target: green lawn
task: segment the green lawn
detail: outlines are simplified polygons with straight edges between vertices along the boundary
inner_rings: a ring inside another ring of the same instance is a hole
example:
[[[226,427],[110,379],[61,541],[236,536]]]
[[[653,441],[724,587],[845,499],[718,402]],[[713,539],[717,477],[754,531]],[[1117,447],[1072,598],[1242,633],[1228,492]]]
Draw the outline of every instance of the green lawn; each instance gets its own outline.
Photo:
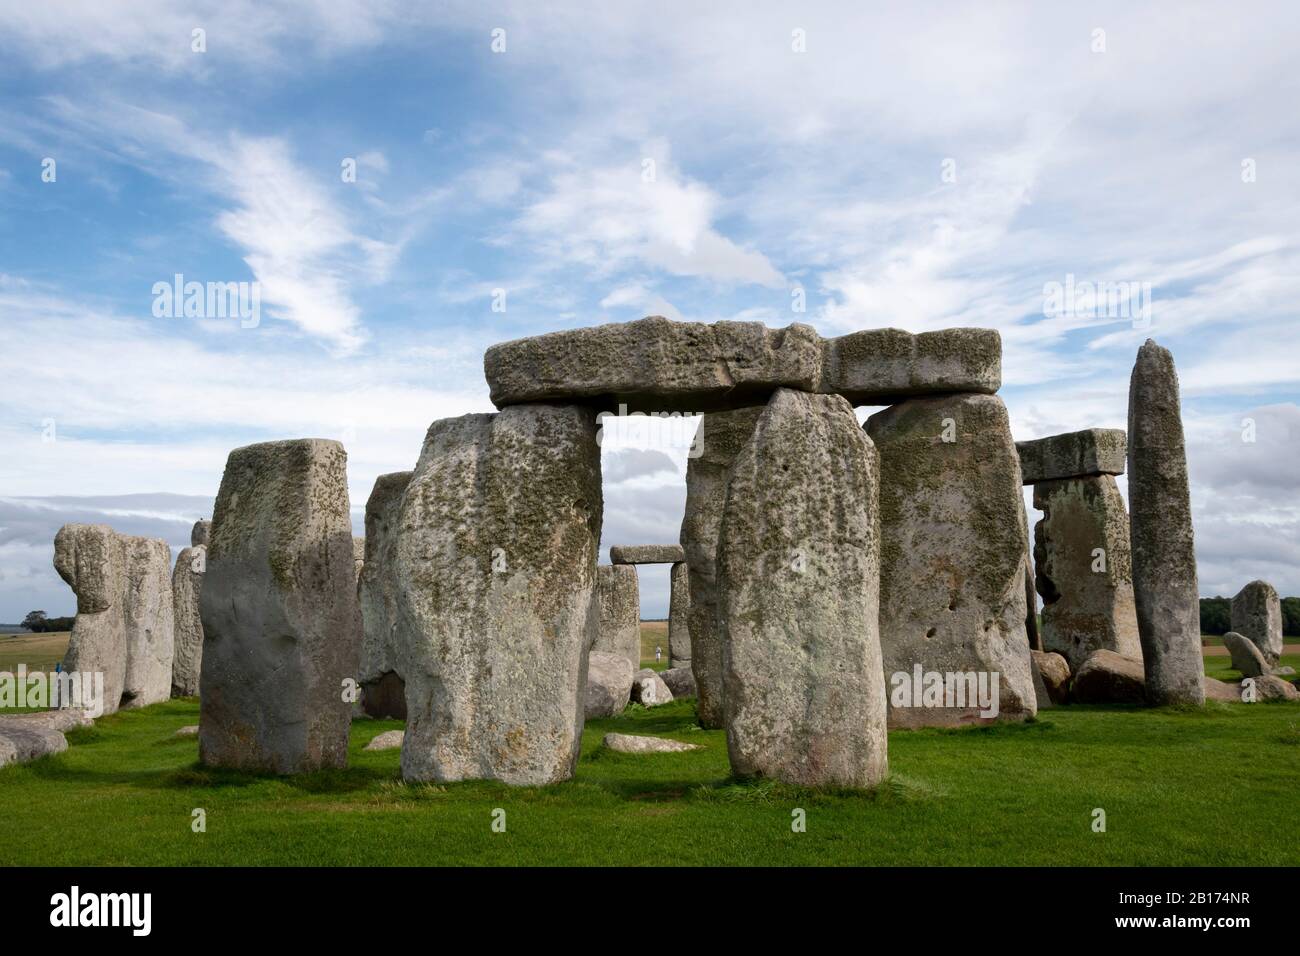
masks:
[[[724,734],[695,730],[691,700],[588,724],[576,780],[542,789],[512,789],[493,784],[405,785],[400,781],[397,752],[365,753],[363,745],[396,722],[354,722],[349,769],[282,779],[206,770],[197,765],[197,740],[172,736],[174,729],[198,722],[197,702],[181,700],[103,718],[93,728],[70,732],[68,753],[0,771],[0,864],[400,864],[866,864],[1299,865],[1300,846],[1290,828],[1300,790],[1300,704],[1210,704],[1201,712],[1089,707],[1054,708],[1032,724],[975,730],[898,732],[890,735],[891,781],[875,795],[802,792],[770,783],[742,784],[729,780]],[[610,730],[664,735],[705,745],[700,752],[648,756],[615,755],[599,746]],[[191,832],[192,809],[206,809],[207,833]],[[807,832],[791,832],[791,810],[807,811]],[[1107,812],[1107,833],[1092,832],[1093,808]],[[492,832],[493,809],[506,810],[506,833]]]

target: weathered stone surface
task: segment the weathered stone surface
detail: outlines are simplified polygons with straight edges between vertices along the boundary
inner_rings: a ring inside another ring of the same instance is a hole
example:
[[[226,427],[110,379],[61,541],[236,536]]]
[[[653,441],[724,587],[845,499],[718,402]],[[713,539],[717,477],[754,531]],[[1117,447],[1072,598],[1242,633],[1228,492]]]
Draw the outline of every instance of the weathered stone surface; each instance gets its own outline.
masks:
[[[842,395],[854,405],[890,404],[911,397],[941,393],[995,393],[1001,385],[1001,339],[996,329],[954,328],[916,334],[894,329],[869,329],[825,341],[823,375],[815,391]]]
[[[617,654],[626,658],[635,671],[641,665],[639,582],[635,566],[625,565],[599,565],[597,572],[599,615],[599,629],[592,649],[604,653]]]
[[[660,677],[671,692],[674,698],[693,697],[697,695],[696,681],[693,670],[688,660],[684,665],[670,668],[660,672]]]
[[[54,563],[56,570],[77,596],[76,618],[64,662],[66,670],[104,674],[103,713],[116,713],[124,697],[127,651],[125,604],[126,574],[124,549],[121,537],[107,525],[66,524],[56,534]]]
[[[1130,382],[1128,430],[1129,495],[1134,593],[1149,702],[1155,704],[1201,704],[1204,700],[1198,586],[1178,379],[1171,353],[1149,338],[1139,351]]]
[[[732,467],[717,547],[719,616],[723,640],[724,705],[729,755],[733,771],[742,776],[757,775],[808,786],[874,787],[887,772],[885,689],[878,635],[878,590],[881,531],[877,507],[879,464],[876,452],[845,399],[782,389],[775,393]]]
[[[127,586],[124,605],[127,641],[127,658],[122,708],[137,708],[167,700],[171,695],[175,616],[170,547],[164,540],[121,535],[126,554]]]
[[[173,736],[178,737],[197,737],[201,728],[197,725],[187,725],[180,728],[176,731]]]
[[[1142,655],[1133,596],[1129,523],[1124,503],[1112,475],[1096,476],[1038,482],[1034,487],[1033,505],[1044,513],[1033,532],[1037,590],[1043,599],[1041,618],[1043,650],[1059,652],[1076,670],[1096,649],[1106,649],[1140,661]]]
[[[367,502],[365,516],[365,549],[358,582],[358,600],[362,622],[359,679],[362,690],[362,708],[370,717],[406,720],[405,684],[397,670],[394,633],[398,620],[393,562],[398,525],[397,520],[404,493],[413,473],[406,471],[381,475],[377,478]]]
[[[60,731],[34,725],[6,720],[0,723],[0,768],[13,764],[28,762],[46,756],[67,750],[67,740]]]
[[[0,728],[4,727],[49,730],[64,732],[73,729],[94,726],[94,720],[85,711],[75,708],[60,708],[62,709],[16,714],[0,714]]]
[[[1041,711],[1055,706],[1039,668],[1036,660],[1031,658],[1031,672],[1036,702],[1037,710]]]
[[[64,666],[70,671],[104,673],[104,713],[112,713],[118,709],[142,707],[168,699],[170,695],[174,646],[174,601],[172,589],[170,551],[164,540],[120,535],[106,525],[67,525],[62,528],[55,539],[55,569],[78,595],[78,612]]]
[[[1251,679],[1254,683],[1256,702],[1300,701],[1300,690],[1280,677],[1272,675],[1262,675]]]
[[[675,698],[672,692],[659,674],[647,668],[638,671],[633,677],[630,697],[631,701],[646,707],[658,706],[669,703]]]
[[[764,407],[757,407],[703,415],[693,444],[701,450],[699,456],[688,459],[686,480],[687,495],[680,535],[687,562],[690,593],[688,624],[691,646],[691,665],[697,684],[697,718],[702,727],[719,730],[724,726],[722,662],[722,647],[717,614],[716,553],[721,520],[732,463],[742,447],[747,444]]]
[[[402,748],[405,734],[403,730],[390,730],[377,735],[365,746],[364,751],[381,751]]]
[[[200,609],[200,596],[206,569],[206,545],[196,545],[181,550],[172,573],[172,588],[175,612],[174,653],[172,664],[171,693],[172,697],[190,697],[199,695],[203,642],[203,632]]]
[[[1023,719],[1037,712],[1025,622],[1027,617],[1024,569],[1028,538],[1019,467],[1005,406],[995,395],[960,395],[907,401],[871,416],[866,427],[880,454],[881,573],[880,634],[886,679],[893,685],[897,674],[911,675],[918,664],[924,673],[985,675],[988,688],[998,674],[998,720]],[[950,726],[983,720],[980,707],[894,707],[891,691],[890,727]]]
[[[336,441],[305,439],[251,445],[231,451],[217,496],[200,605],[205,639],[201,677],[200,758],[205,764],[288,774],[346,765],[351,709],[343,694],[344,681],[357,675],[359,622],[344,448]]]
[[[1126,432],[1121,429],[1099,429],[1095,428],[1015,443],[1021,462],[1022,482],[1027,485],[1048,481],[1088,476],[1124,474],[1126,458]]]
[[[630,699],[633,677],[633,667],[625,655],[591,651],[589,659],[585,699],[585,718],[590,719],[616,716],[622,713]]]
[[[1031,651],[1031,658],[1053,703],[1062,704],[1068,700],[1071,671],[1067,659],[1058,653]]]
[[[1282,618],[1279,594],[1272,585],[1260,580],[1249,582],[1231,601],[1231,628],[1254,642],[1270,665],[1275,664],[1283,650]]]
[[[669,638],[669,655],[670,665],[675,668],[682,666],[689,668],[691,656],[689,621],[690,605],[690,579],[688,567],[683,560],[672,565],[670,575]]]
[[[1026,554],[1025,567],[1026,633],[1031,650],[1043,650],[1042,638],[1040,625],[1034,569],[1031,558]]]
[[[1256,677],[1270,672],[1270,667],[1264,655],[1255,643],[1240,633],[1230,631],[1224,634],[1223,642],[1231,657],[1232,667],[1241,673],[1243,677]]]
[[[611,563],[617,565],[660,564],[675,564],[685,560],[684,549],[679,545],[615,545],[610,548]]]
[[[197,547],[201,546],[206,547],[209,542],[211,527],[211,521],[206,519],[201,519],[193,525],[191,533],[191,547]]]
[[[1143,663],[1108,650],[1102,649],[1094,652],[1075,673],[1071,687],[1072,699],[1078,703],[1115,703],[1140,704],[1145,702],[1145,677]]]
[[[595,641],[599,619],[596,560],[602,516],[601,475],[594,411],[570,406],[533,405],[433,422],[400,508],[394,563],[398,611],[396,668],[406,681],[407,723],[401,766],[407,780],[494,779],[508,784],[543,785],[573,776],[584,720],[589,650]]]
[[[1292,667],[1288,665],[1284,666],[1271,668],[1271,673],[1275,676],[1287,677],[1295,675],[1297,671]]]
[[[1203,680],[1204,691],[1207,700],[1216,700],[1226,702],[1241,702],[1241,690],[1240,685],[1221,681],[1207,676]]]
[[[606,748],[617,752],[634,754],[682,752],[703,749],[698,745],[685,743],[665,738],[609,733],[603,738],[603,744]]]
[[[726,411],[764,403],[777,388],[842,394],[855,404],[885,404],[909,396],[942,392],[995,392],[1000,385],[1001,342],[996,330],[952,329],[915,335],[895,329],[871,329],[824,341],[810,326],[797,323],[779,331],[757,322],[688,323],[652,316],[636,321],[569,330],[494,345],[485,353],[485,373],[496,407],[540,401],[576,402],[613,410],[622,405],[641,411]]]

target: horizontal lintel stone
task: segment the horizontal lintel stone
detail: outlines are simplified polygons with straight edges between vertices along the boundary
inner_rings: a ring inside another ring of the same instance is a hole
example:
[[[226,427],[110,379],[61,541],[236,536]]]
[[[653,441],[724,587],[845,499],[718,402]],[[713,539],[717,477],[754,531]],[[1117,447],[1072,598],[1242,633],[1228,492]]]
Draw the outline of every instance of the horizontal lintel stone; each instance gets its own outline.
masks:
[[[1126,457],[1126,432],[1122,429],[1102,429],[1094,428],[1015,443],[1020,459],[1023,484],[1028,485],[1051,480],[1100,475],[1119,475],[1124,473]]]
[[[631,546],[610,546],[610,560],[613,565],[659,564],[673,564],[685,561],[685,553],[682,545],[635,545]]]

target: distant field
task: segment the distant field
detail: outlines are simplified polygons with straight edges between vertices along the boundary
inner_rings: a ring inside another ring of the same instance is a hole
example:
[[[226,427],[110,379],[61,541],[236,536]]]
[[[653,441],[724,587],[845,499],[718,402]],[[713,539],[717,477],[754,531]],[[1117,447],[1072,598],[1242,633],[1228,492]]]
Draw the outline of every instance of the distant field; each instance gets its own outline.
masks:
[[[658,670],[667,669],[669,660],[668,625],[666,621],[641,621],[641,656],[643,665]],[[659,646],[662,650],[662,661],[657,665],[655,661],[655,648]]]
[[[29,672],[50,670],[65,657],[71,632],[50,632],[46,633],[23,633],[11,635],[0,635],[0,671],[13,672],[20,663],[25,663]]]

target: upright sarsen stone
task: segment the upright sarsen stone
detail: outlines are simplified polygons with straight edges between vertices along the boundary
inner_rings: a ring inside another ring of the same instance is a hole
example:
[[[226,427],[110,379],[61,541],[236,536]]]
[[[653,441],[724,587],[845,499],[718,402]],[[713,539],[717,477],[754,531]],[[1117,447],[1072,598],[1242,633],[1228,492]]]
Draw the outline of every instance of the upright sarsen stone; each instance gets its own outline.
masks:
[[[878,608],[880,529],[877,508],[878,461],[874,448],[844,398],[778,389],[732,467],[717,547],[719,612],[723,644],[724,704],[729,754],[733,771],[742,776],[759,775],[805,786],[871,787],[881,782],[887,770],[885,686],[879,647]]]
[[[1138,661],[1142,658],[1133,594],[1128,515],[1114,477],[1105,475],[1042,481],[1034,485],[1034,506],[1044,513],[1034,530],[1034,548],[1038,592],[1044,600],[1041,619],[1043,650],[1064,655],[1072,671],[1077,671],[1095,650],[1104,649]]]
[[[1128,471],[1133,582],[1148,701],[1153,704],[1204,704],[1203,665],[1200,643],[1199,601],[1187,470],[1177,375],[1171,353],[1150,339],[1140,348],[1130,382],[1128,425]]]
[[[717,730],[724,726],[722,664],[722,648],[717,619],[716,550],[730,469],[735,457],[749,440],[765,407],[753,407],[726,412],[708,413],[701,417],[694,444],[700,451],[699,456],[688,459],[686,480],[687,494],[680,538],[686,556],[690,593],[688,624],[691,647],[691,665],[697,685],[697,714],[700,726]]]
[[[369,716],[406,719],[405,685],[397,669],[394,633],[398,621],[397,598],[394,575],[395,540],[402,497],[412,475],[411,471],[384,474],[377,478],[366,505],[365,520],[364,554],[358,584],[358,597],[363,627],[358,678],[362,688],[362,707]]]
[[[204,636],[201,684],[200,757],[205,764],[287,774],[345,765],[352,706],[344,698],[344,681],[357,675],[359,619],[344,448],[337,441],[304,439],[248,445],[230,453],[217,497],[200,604]]]
[[[125,596],[127,578],[122,538],[107,525],[66,524],[60,529],[55,538],[54,566],[77,596],[76,616],[65,661],[65,669],[71,672],[100,673],[104,675],[103,707],[106,714],[116,712],[123,702],[127,655]]]
[[[193,525],[191,533],[191,546],[194,547],[202,546],[206,547],[210,539],[211,525],[211,521],[207,519],[201,519]]]
[[[1279,594],[1272,585],[1259,579],[1248,583],[1231,601],[1231,624],[1234,631],[1248,638],[1258,647],[1270,666],[1275,665],[1283,650],[1282,618]]]
[[[181,550],[172,573],[172,586],[175,610],[175,650],[172,665],[172,684],[171,693],[173,697],[190,697],[199,695],[202,656],[203,634],[200,607],[200,596],[206,569],[206,545],[199,544]]]
[[[670,573],[670,598],[668,630],[669,634],[669,649],[670,667],[676,667],[680,665],[689,666],[691,658],[691,648],[689,626],[690,596],[690,582],[688,565],[683,561],[672,565]]]
[[[175,617],[170,548],[165,541],[137,536],[121,536],[125,553],[127,577],[124,607],[127,642],[127,658],[124,682],[122,708],[142,707],[170,699],[171,693],[175,637]]]
[[[1029,547],[1020,469],[1005,407],[997,396],[957,395],[909,400],[870,416],[866,427],[880,454],[881,571],[880,636],[886,678],[891,682],[890,727],[957,725],[980,720],[980,706],[925,706],[909,696],[905,705],[895,703],[892,691],[920,666],[922,673],[972,674],[990,690],[997,679],[999,718],[1020,720],[1037,712],[1026,627],[1025,556]]]
[[[577,760],[584,718],[588,657],[598,623],[596,558],[602,517],[600,457],[594,411],[568,406],[529,405],[435,422],[430,428],[400,509],[394,559],[398,613],[396,666],[405,680],[408,711],[401,766],[407,780],[491,779],[517,785],[543,785],[571,777]]]
[[[599,614],[598,632],[592,650],[603,653],[621,656],[628,660],[634,671],[641,667],[639,580],[635,566],[627,563],[597,567]]]

